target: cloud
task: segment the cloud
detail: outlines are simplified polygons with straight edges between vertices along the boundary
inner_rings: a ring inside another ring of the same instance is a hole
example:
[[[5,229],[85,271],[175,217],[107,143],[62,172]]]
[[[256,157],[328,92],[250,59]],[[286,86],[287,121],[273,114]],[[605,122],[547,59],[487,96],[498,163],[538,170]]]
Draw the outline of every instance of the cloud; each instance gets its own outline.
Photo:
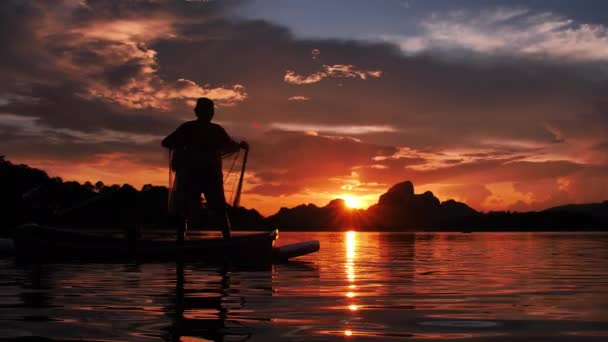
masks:
[[[75,28],[60,28],[61,32],[41,37],[43,40],[52,37],[56,40],[64,37],[61,43],[56,42],[57,48],[61,49],[61,55],[57,56],[62,69],[70,71],[73,75],[86,76],[80,80],[86,85],[82,96],[97,97],[131,108],[152,108],[169,111],[173,100],[194,100],[199,97],[208,97],[217,101],[219,105],[233,105],[246,99],[247,95],[242,84],[237,84],[230,87],[214,87],[210,85],[200,85],[189,79],[166,80],[158,74],[159,67],[156,51],[148,46],[159,40],[176,38],[173,18],[147,18],[145,19],[121,19],[101,21],[95,21],[88,25],[79,26]]]
[[[73,180],[81,182],[89,181],[93,183],[101,179],[106,184],[129,184],[138,188],[146,184],[154,184],[167,185],[167,172],[165,167],[154,166],[147,164],[145,159],[142,160],[141,156],[136,153],[124,153],[110,152],[106,153],[95,154],[95,158],[85,159],[80,158],[69,163],[58,163],[52,159],[45,159],[42,155],[32,159],[22,159],[22,161],[34,167],[42,168],[49,173],[52,177],[59,176],[66,180]]]
[[[23,137],[42,137],[49,142],[60,143],[61,139],[65,139],[72,143],[79,143],[96,144],[116,142],[138,144],[142,144],[159,141],[163,136],[148,134],[138,134],[106,129],[102,129],[92,132],[79,131],[67,128],[52,128],[39,123],[39,118],[33,117],[27,117],[10,114],[4,114],[0,113],[0,127],[11,129],[14,137],[18,136]]]
[[[510,209],[519,211],[540,210],[568,203],[584,203],[597,202],[605,200],[608,189],[608,184],[605,180],[608,175],[608,167],[586,167],[576,172],[566,175],[549,179],[517,182],[513,184],[513,188],[516,193],[520,195],[520,200],[511,205]]]
[[[3,154],[10,158],[17,158],[23,162],[29,162],[32,166],[49,167],[49,171],[59,169],[64,170],[68,169],[69,165],[88,164],[92,163],[98,158],[109,155],[116,155],[115,159],[123,157],[131,163],[139,163],[141,168],[154,167],[154,168],[163,167],[166,163],[163,153],[158,148],[162,136],[153,134],[135,133],[103,128],[85,131],[68,128],[59,128],[46,125],[39,118],[22,116],[6,113],[0,113],[0,131],[4,149]],[[114,173],[113,179],[118,178],[123,171],[109,166],[108,170],[104,170],[105,174]]]
[[[381,70],[357,70],[354,65],[346,65],[337,64],[333,65],[322,65],[322,70],[308,75],[300,75],[292,70],[287,70],[284,76],[284,80],[286,83],[300,85],[317,83],[324,79],[329,77],[336,78],[354,78],[364,80],[368,79],[370,77],[375,78],[379,78],[383,75]]]
[[[42,130],[37,123],[38,118],[32,117],[21,116],[7,113],[0,113],[0,127],[7,130],[12,130],[16,129],[20,132],[17,133],[28,134],[39,134]],[[12,133],[15,134],[14,130]]]
[[[175,108],[176,102],[186,103],[198,96],[208,96],[218,101],[218,105],[233,105],[243,101],[247,96],[244,86],[240,83],[218,84],[199,82],[186,77],[166,78],[161,72],[157,52],[152,46],[162,41],[179,39],[179,26],[195,20],[201,20],[214,15],[217,6],[213,4],[191,8],[187,15],[182,9],[183,3],[162,1],[140,1],[127,4],[119,1],[98,2],[90,1],[57,1],[52,4],[43,2],[25,2],[8,0],[1,5],[0,13],[3,23],[0,29],[7,47],[7,52],[2,59],[2,77],[5,87],[26,87],[33,84],[59,85],[66,82],[79,85],[79,97],[96,98],[129,108],[140,109],[152,108],[167,111]]]
[[[408,147],[400,147],[394,154],[386,156],[378,156],[373,159],[379,163],[384,163],[403,160],[407,161],[412,160],[419,160],[419,163],[409,165],[408,169],[416,171],[435,170],[446,168],[450,169],[458,165],[462,166],[494,161],[506,163],[525,159],[530,155],[530,151],[526,149],[513,149],[511,144],[507,144],[507,148],[501,146],[470,148],[457,148],[435,149],[419,150]],[[519,144],[515,146],[521,147]]]
[[[463,184],[447,185],[439,187],[438,194],[466,203],[471,206],[477,208],[484,208],[484,202],[493,194],[485,185],[472,183],[474,184]]]
[[[310,98],[305,96],[292,96],[287,99],[290,101],[306,101],[310,100]]]
[[[359,165],[365,165],[371,162],[374,156],[394,153],[394,147],[364,143],[352,138],[331,136],[312,135],[303,133],[279,131],[274,130],[267,133],[251,144],[256,147],[251,153],[251,170],[255,179],[254,184],[248,191],[253,194],[291,195],[302,191],[318,189],[337,192],[344,184],[344,178],[350,178]]]
[[[577,23],[572,19],[549,12],[536,12],[521,8],[496,8],[487,10],[475,11],[463,10],[444,13],[434,13],[420,22],[420,33],[412,36],[396,35],[384,35],[383,39],[397,43],[406,54],[415,54],[431,50],[463,50],[492,55],[502,55],[538,59],[536,58],[576,62],[608,62],[608,28],[600,24]]]
[[[393,132],[399,131],[398,129],[389,125],[335,125],[313,124],[289,123],[283,123],[278,122],[274,123],[270,123],[269,128],[287,131],[302,132],[313,132],[333,134],[344,135],[357,135],[374,133]]]

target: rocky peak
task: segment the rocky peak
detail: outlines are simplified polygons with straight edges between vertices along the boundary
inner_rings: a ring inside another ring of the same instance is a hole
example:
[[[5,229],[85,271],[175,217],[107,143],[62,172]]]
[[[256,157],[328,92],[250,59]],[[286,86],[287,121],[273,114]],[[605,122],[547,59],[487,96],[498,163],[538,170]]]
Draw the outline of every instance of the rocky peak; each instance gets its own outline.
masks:
[[[380,196],[378,204],[383,205],[389,205],[393,203],[400,203],[409,202],[414,196],[414,187],[411,181],[404,181],[393,186],[384,194]]]

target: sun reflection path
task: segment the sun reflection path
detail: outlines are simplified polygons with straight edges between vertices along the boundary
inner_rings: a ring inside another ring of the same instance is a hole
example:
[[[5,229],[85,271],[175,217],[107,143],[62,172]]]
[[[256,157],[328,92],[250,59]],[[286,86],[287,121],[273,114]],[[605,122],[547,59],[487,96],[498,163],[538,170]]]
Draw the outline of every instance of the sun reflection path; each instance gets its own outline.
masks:
[[[346,286],[345,296],[347,301],[346,309],[351,315],[360,309],[356,302],[356,293],[354,290],[357,288],[356,283],[356,264],[355,266],[356,256],[357,234],[355,231],[347,231],[345,237],[346,258],[345,260]],[[347,318],[344,333],[345,336],[352,336],[353,333],[349,326],[349,321]]]
[[[356,238],[356,232],[354,231],[347,231],[346,234],[346,255],[347,261],[351,261],[355,258]]]

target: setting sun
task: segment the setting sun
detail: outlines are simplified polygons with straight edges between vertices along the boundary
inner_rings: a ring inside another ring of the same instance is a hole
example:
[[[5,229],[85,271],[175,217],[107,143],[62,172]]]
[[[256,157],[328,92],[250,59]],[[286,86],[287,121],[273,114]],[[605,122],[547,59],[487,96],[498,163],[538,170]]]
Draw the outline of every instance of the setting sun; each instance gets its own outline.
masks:
[[[349,208],[360,208],[363,206],[362,202],[358,197],[347,195],[343,195],[342,197],[344,201],[346,206]]]

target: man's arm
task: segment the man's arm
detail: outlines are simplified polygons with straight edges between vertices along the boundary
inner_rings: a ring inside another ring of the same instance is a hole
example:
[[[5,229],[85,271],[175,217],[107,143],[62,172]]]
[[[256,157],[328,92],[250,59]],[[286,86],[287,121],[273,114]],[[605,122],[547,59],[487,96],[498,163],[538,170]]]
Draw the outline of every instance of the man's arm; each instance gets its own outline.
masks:
[[[249,145],[245,141],[237,142],[231,138],[223,128],[223,127],[219,126],[220,136],[222,144],[221,143],[222,148],[222,152],[227,154],[236,152],[241,148],[248,149]]]
[[[165,138],[163,139],[161,143],[162,147],[164,147],[170,149],[174,149],[185,146],[185,138],[184,125],[182,125],[179,127],[173,132]]]

